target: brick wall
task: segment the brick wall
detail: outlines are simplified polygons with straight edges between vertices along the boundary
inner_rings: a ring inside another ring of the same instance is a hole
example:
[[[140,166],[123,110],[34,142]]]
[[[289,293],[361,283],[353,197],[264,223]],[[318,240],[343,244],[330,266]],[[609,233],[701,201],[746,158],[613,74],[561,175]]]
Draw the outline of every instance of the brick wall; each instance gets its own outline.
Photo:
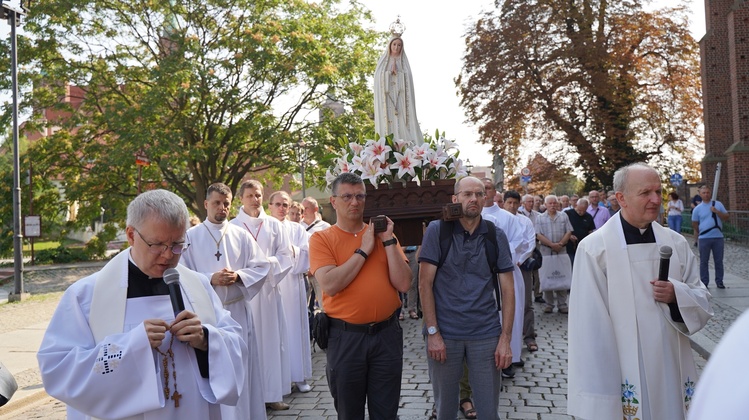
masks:
[[[749,134],[749,3],[745,0],[705,0],[706,20],[707,33],[700,42],[702,73],[705,129],[705,154],[702,164],[703,183],[712,187],[717,163],[722,162],[722,172],[717,197],[732,211],[749,211]]]

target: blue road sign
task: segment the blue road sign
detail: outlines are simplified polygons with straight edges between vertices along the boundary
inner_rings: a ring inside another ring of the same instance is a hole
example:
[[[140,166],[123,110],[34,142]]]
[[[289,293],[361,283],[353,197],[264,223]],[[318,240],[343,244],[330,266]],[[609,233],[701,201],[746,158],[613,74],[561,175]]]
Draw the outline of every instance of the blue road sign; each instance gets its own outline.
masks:
[[[682,182],[682,175],[678,173],[674,173],[670,178],[670,181],[673,186],[678,187]]]

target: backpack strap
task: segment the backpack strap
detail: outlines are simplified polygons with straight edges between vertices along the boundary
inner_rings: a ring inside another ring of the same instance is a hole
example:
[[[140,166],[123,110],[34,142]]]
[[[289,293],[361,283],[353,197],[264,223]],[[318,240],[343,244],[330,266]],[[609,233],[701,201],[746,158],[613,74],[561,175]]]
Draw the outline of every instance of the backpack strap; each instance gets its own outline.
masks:
[[[485,238],[484,244],[485,252],[488,264],[492,273],[492,277],[491,281],[495,291],[495,296],[498,312],[501,311],[501,294],[498,279],[499,270],[498,265],[499,252],[498,243],[496,237],[496,228],[493,222],[484,219],[488,231],[484,234]]]
[[[487,227],[487,233],[484,234],[485,238],[485,250],[487,261],[492,272],[495,275],[499,274],[498,261],[499,254],[498,245],[496,237],[496,227],[494,223],[488,220],[484,219],[484,221]]]
[[[706,231],[699,232],[699,235],[703,235],[713,230],[713,229],[717,229],[722,232],[722,230],[720,226],[719,225],[717,215],[716,213],[712,212],[712,217],[714,222],[714,226],[705,230]],[[714,206],[716,201],[712,201],[712,206]]]
[[[439,220],[440,228],[439,238],[440,242],[440,259],[438,264],[438,268],[442,267],[446,260],[447,256],[452,244],[452,239],[454,228],[454,221],[449,221]]]

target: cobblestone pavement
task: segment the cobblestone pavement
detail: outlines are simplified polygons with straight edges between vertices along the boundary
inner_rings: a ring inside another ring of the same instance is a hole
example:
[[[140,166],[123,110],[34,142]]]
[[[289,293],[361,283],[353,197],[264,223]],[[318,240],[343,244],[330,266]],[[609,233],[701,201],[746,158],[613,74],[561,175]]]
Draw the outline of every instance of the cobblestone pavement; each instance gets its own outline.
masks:
[[[516,370],[515,379],[504,379],[499,411],[503,418],[545,420],[572,419],[566,415],[567,363],[567,317],[557,313],[543,315],[541,305],[535,304],[539,351],[532,353],[523,350],[524,368]],[[32,299],[19,303],[0,305],[0,333],[28,326],[50,318],[64,289],[74,281],[96,271],[98,267],[86,267],[30,272],[25,275],[27,290],[36,295]],[[433,398],[427,372],[427,365],[423,339],[420,334],[421,321],[408,320],[402,321],[404,332],[404,365],[399,416],[401,420],[427,419],[432,408]],[[335,419],[336,415],[325,378],[325,353],[317,349],[313,354],[313,390],[305,394],[295,392],[285,398],[292,408],[287,411],[268,412],[268,418],[273,420],[302,419]],[[65,418],[65,405],[41,392],[38,400],[6,414],[0,408],[0,419],[41,419],[56,420]],[[739,315],[740,311],[714,300],[715,316],[701,332],[716,342]],[[728,243],[725,252],[726,271],[745,279],[749,279],[749,250],[745,247]],[[41,387],[38,371],[34,369],[17,376],[19,386]],[[700,374],[706,362],[699,354],[693,352]]]

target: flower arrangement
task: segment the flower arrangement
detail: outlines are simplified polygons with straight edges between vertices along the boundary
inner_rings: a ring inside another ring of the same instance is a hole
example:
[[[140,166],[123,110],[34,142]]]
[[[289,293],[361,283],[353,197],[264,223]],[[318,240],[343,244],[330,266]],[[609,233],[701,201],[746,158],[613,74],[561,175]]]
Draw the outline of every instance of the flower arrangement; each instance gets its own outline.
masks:
[[[381,183],[387,183],[415,181],[420,184],[425,181],[458,178],[466,176],[467,172],[462,160],[458,158],[459,152],[456,143],[441,136],[437,130],[436,140],[427,138],[422,145],[417,145],[412,142],[400,139],[394,140],[392,135],[381,137],[377,140],[367,139],[349,143],[341,142],[343,149],[339,158],[335,159],[333,167],[329,168],[326,173],[326,181],[329,186],[340,173],[349,172],[357,174],[367,183],[376,187]]]

